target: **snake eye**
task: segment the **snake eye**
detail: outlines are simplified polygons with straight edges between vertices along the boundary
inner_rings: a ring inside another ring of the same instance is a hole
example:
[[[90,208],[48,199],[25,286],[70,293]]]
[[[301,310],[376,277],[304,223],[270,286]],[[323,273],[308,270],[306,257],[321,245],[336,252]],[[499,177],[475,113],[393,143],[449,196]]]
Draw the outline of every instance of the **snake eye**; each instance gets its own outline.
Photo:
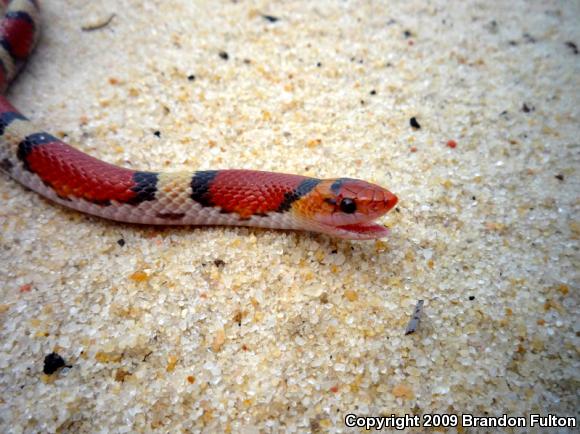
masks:
[[[340,202],[340,206],[339,206],[341,211],[347,214],[351,214],[355,213],[357,208],[356,204],[354,200],[349,198],[345,198]]]

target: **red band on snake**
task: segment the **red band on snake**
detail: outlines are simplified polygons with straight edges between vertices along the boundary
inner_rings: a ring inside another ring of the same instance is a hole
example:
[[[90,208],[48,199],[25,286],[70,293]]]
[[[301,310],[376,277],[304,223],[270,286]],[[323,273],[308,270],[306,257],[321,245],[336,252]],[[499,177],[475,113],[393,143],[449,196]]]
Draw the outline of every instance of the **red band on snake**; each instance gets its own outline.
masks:
[[[57,203],[86,213],[113,220],[134,223],[172,225],[229,225],[312,231],[349,239],[372,239],[387,236],[387,228],[372,221],[394,208],[398,197],[382,187],[360,180],[347,178],[320,179],[296,175],[250,170],[212,170],[168,173],[136,171],[109,164],[80,151],[38,128],[0,95],[0,168],[20,183]],[[5,90],[35,47],[40,29],[40,11],[36,0],[5,0],[6,12],[0,24],[0,89]]]

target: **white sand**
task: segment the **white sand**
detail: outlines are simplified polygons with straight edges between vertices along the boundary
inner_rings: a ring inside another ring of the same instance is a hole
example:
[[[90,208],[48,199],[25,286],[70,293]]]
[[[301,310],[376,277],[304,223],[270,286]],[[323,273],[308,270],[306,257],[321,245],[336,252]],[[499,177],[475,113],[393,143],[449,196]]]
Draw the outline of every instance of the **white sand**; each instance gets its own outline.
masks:
[[[343,432],[346,413],[378,415],[440,413],[524,416],[532,412],[578,417],[579,340],[578,301],[580,58],[566,42],[580,43],[580,2],[422,1],[215,2],[43,1],[43,36],[35,55],[8,95],[18,108],[52,133],[106,161],[141,169],[257,168],[326,177],[359,177],[384,185],[400,197],[399,211],[384,218],[393,235],[383,242],[347,242],[312,234],[232,228],[152,228],[106,222],[55,206],[2,175],[0,181],[0,426],[2,432],[307,432]],[[42,374],[44,357],[54,350],[72,365],[49,376]],[[403,336],[417,299],[425,299],[422,321],[415,335]],[[104,20],[113,12],[117,15],[105,29],[84,33],[80,28]],[[408,126],[412,115],[422,124],[419,131]],[[262,12],[281,18],[273,24],[261,17]]]

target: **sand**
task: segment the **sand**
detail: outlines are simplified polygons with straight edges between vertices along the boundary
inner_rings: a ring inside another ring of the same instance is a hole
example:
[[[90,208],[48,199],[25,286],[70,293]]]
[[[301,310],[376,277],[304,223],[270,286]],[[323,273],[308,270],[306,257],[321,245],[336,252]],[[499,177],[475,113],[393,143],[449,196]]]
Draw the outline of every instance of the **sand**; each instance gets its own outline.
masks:
[[[0,181],[0,425],[2,432],[289,432],[360,432],[343,424],[347,414],[380,416],[441,414],[486,416],[579,415],[579,214],[580,58],[580,2],[424,1],[166,2],[58,0],[43,3],[43,35],[36,52],[8,95],[15,105],[45,129],[93,156],[131,168],[158,170],[253,168],[323,177],[357,177],[381,184],[399,195],[399,206],[381,221],[392,229],[389,239],[354,243],[313,234],[238,228],[159,228],[120,224],[85,216],[48,202],[2,174]],[[416,333],[404,335],[417,300],[425,302]],[[68,366],[43,374],[44,358],[55,351]],[[459,423],[444,432],[473,432]],[[106,21],[114,13],[114,18],[102,29],[81,30]]]

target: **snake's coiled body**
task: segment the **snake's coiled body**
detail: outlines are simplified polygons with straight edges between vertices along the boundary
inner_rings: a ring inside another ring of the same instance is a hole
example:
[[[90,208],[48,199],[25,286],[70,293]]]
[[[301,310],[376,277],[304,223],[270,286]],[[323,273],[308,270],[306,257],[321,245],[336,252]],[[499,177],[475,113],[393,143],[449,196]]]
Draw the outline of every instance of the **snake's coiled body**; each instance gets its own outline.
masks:
[[[76,149],[38,128],[10,104],[4,97],[0,96],[0,168],[21,183],[42,195],[67,207],[112,220],[145,224],[232,225],[316,231],[343,238],[370,239],[385,236],[387,229],[371,222],[390,210],[397,202],[396,196],[381,187],[363,181],[344,178],[325,180],[294,175],[248,170],[212,170],[189,173],[160,173],[129,170],[99,160]],[[33,49],[38,38],[40,23],[39,7],[36,0],[3,0],[7,11],[0,25],[0,89],[5,90]]]

